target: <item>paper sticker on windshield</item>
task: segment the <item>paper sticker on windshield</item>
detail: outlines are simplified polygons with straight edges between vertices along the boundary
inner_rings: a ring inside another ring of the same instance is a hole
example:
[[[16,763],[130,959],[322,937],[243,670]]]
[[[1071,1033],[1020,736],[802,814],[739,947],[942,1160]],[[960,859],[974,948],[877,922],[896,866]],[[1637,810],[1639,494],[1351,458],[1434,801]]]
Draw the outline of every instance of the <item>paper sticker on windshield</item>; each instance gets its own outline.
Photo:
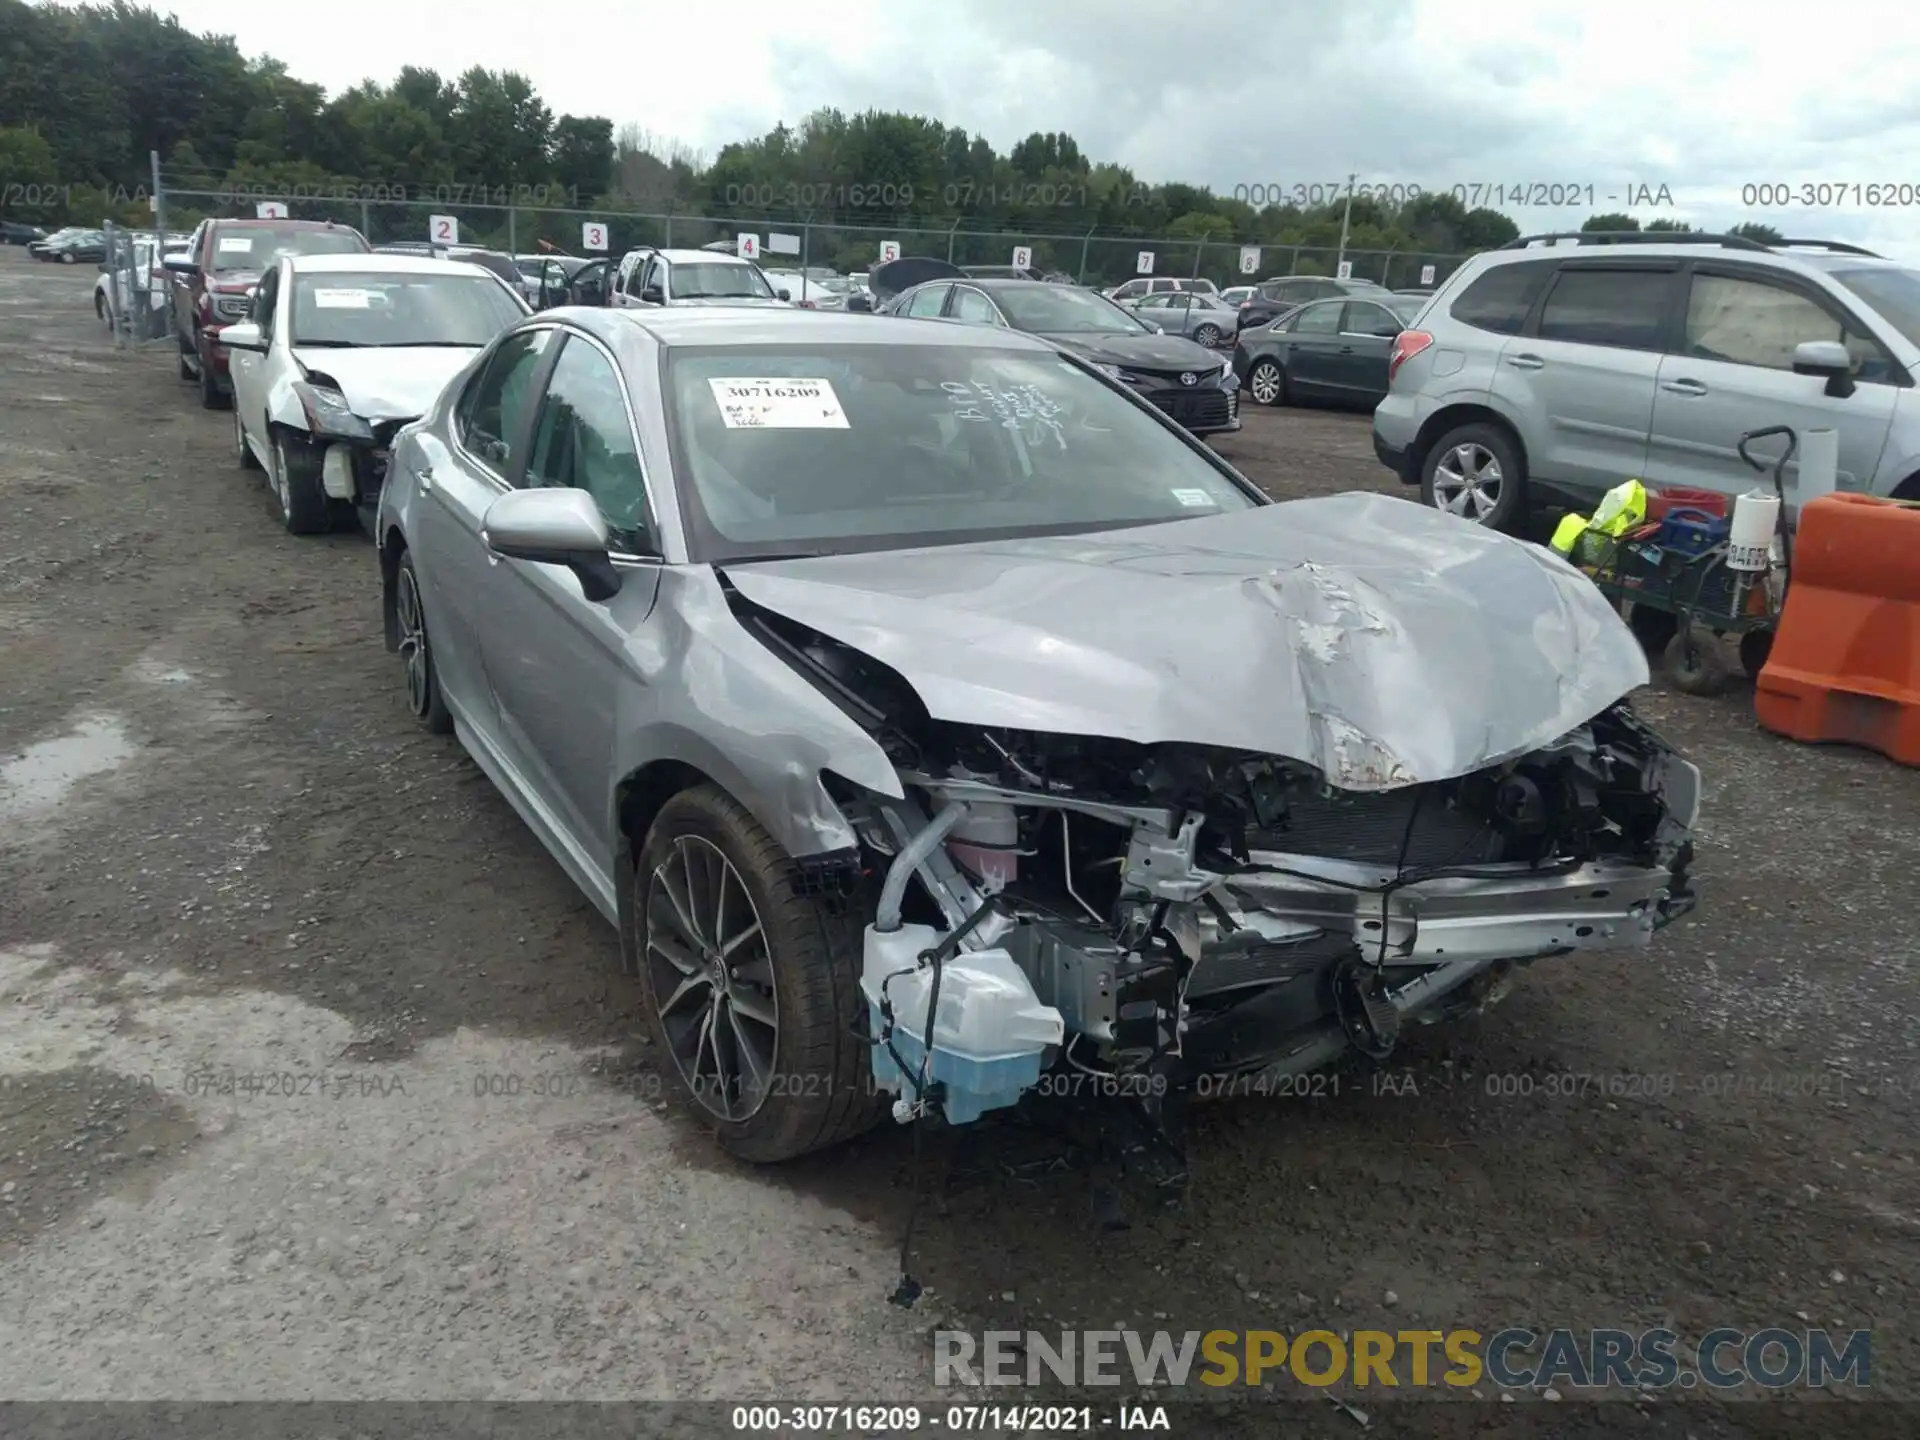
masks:
[[[312,293],[316,308],[369,309],[370,299],[369,292],[363,289],[317,289]]]
[[[218,251],[222,253],[251,251],[253,244],[252,237],[244,234],[219,237],[217,247]]]
[[[709,383],[726,428],[825,429],[850,429],[831,382],[823,378],[768,377],[710,377]]]
[[[1200,508],[1217,508],[1215,502],[1206,491],[1199,489],[1188,489],[1176,488],[1170,492],[1182,506]]]

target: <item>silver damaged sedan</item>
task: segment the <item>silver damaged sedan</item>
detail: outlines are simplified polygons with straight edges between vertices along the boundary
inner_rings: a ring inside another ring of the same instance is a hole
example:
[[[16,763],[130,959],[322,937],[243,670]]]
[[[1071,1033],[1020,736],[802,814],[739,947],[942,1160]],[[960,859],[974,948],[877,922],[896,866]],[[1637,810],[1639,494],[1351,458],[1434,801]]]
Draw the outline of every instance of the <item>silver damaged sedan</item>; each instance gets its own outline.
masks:
[[[964,1123],[1080,1076],[1087,1104],[1111,1105],[1177,1151],[1179,1099],[1393,1052],[1406,1025],[1480,1010],[1535,959],[1638,946],[1687,909],[1700,778],[1622,698],[1649,679],[1636,641],[1590,583],[1552,554],[1400,499],[1360,493],[1277,504],[1126,389],[1040,339],[1002,330],[809,312],[562,309],[521,321],[479,356],[397,442],[377,518],[387,640],[404,662],[406,704],[428,729],[455,734],[618,933],[661,1052],[734,1154],[774,1162],[843,1141],[884,1116]]]

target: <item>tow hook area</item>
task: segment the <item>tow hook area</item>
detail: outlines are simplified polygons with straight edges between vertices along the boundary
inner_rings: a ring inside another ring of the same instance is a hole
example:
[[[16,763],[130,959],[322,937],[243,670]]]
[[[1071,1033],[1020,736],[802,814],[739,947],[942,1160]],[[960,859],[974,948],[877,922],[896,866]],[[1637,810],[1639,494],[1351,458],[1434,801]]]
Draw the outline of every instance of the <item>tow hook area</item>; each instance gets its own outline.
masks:
[[[1386,1060],[1397,1045],[1401,1028],[1401,1011],[1394,1005],[1378,968],[1367,965],[1357,954],[1340,963],[1333,978],[1333,992],[1337,1014],[1343,1030],[1356,1050],[1376,1062]]]

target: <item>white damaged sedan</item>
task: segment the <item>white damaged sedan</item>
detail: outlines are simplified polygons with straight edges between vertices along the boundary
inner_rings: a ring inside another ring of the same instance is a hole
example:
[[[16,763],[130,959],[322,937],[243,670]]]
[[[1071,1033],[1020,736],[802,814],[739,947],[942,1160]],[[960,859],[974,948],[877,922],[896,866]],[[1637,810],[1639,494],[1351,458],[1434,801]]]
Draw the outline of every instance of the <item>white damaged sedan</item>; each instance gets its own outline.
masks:
[[[394,434],[428,410],[444,386],[504,329],[531,312],[523,297],[494,275],[474,265],[412,255],[285,255],[256,287],[248,321],[226,327],[219,341],[229,351],[236,454],[243,469],[265,469],[287,530],[298,535],[329,531],[338,519],[369,518],[376,509]]]

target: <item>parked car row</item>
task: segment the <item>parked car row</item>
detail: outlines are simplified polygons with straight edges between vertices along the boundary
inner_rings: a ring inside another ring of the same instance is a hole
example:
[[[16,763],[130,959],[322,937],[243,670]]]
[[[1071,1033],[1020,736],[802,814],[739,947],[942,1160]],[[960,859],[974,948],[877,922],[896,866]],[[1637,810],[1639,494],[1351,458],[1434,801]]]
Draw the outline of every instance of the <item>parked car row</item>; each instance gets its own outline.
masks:
[[[1377,456],[1430,505],[1499,529],[1516,529],[1536,510],[1590,510],[1601,494],[1625,478],[1640,477],[1650,486],[1743,493],[1755,477],[1735,449],[1741,433],[1774,425],[1837,432],[1841,489],[1920,500],[1920,270],[1838,242],[1788,240],[1772,247],[1738,236],[1629,233],[1527,237],[1469,260],[1412,315],[1393,345],[1385,394],[1374,412],[1373,439]]]
[[[177,257],[182,367],[231,403],[236,466],[266,478],[284,527],[305,534],[353,517],[374,536],[368,610],[396,657],[396,691],[421,727],[458,740],[616,932],[658,1054],[728,1151],[777,1162],[844,1141],[887,1116],[966,1123],[1038,1089],[1045,1075],[1091,1073],[1157,1154],[1179,1152],[1160,1097],[1232,1075],[1275,1083],[1358,1051],[1383,1060],[1407,1023],[1477,1014],[1532,960],[1638,945],[1694,905],[1690,872],[1700,773],[1636,717],[1625,697],[1647,674],[1639,645],[1591,584],[1507,538],[1379,495],[1275,503],[1193,435],[1236,419],[1232,367],[1090,290],[903,259],[871,272],[882,316],[800,308],[749,261],[711,251],[645,251],[616,261],[607,303],[534,310],[519,287],[466,260],[375,253],[355,231],[300,222],[209,220]]]
[[[27,242],[28,253],[36,260],[63,264],[98,263],[106,256],[106,239],[104,230],[80,227],[66,227],[42,238]]]

